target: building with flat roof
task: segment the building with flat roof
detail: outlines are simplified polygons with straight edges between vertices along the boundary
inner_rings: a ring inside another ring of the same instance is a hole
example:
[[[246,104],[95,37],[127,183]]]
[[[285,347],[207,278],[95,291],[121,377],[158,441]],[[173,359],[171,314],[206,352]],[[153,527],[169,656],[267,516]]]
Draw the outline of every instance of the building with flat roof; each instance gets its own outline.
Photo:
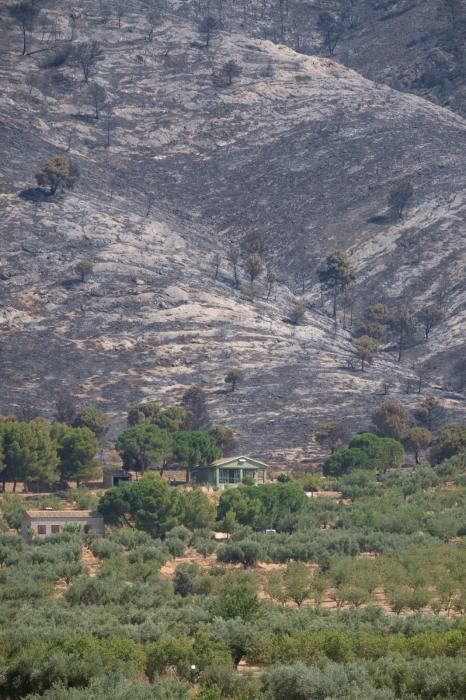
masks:
[[[104,535],[104,523],[102,515],[96,512],[87,510],[79,511],[68,510],[60,511],[49,509],[45,510],[36,510],[26,511],[23,516],[21,524],[21,533],[24,539],[30,540],[34,537],[43,537],[58,534],[68,525],[79,526],[84,533],[92,530]]]
[[[127,471],[122,469],[108,468],[103,468],[103,486],[106,488],[110,488],[127,484],[132,482],[132,475]]]

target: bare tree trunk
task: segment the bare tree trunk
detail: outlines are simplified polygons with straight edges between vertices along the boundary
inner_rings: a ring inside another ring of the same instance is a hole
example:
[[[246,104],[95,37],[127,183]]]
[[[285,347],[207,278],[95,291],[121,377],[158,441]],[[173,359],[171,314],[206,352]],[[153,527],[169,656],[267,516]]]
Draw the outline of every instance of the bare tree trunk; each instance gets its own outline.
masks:
[[[107,120],[107,142],[106,144],[108,148],[111,144],[111,124],[110,117],[108,117]]]
[[[400,334],[399,339],[398,358],[398,362],[400,362],[402,358],[403,348],[403,341],[404,339],[402,334]]]

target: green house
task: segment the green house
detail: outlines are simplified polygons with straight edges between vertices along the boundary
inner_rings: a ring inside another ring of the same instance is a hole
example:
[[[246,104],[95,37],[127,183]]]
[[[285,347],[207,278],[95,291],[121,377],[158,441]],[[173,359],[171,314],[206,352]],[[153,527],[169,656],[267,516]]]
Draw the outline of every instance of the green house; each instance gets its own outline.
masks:
[[[197,467],[193,472],[192,476],[195,483],[222,488],[229,486],[236,486],[240,485],[246,476],[253,478],[255,484],[261,484],[266,483],[267,479],[268,466],[264,463],[246,456],[238,456],[219,459],[204,467]]]

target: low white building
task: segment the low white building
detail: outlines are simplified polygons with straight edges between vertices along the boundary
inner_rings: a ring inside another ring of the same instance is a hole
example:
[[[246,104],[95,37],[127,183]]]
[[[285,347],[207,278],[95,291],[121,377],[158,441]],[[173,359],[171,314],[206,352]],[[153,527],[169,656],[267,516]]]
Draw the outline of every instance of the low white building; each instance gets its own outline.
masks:
[[[43,537],[61,533],[66,525],[79,526],[85,532],[92,530],[104,535],[104,523],[102,515],[93,511],[77,511],[69,510],[59,511],[48,509],[49,510],[26,511],[23,516],[21,524],[21,533],[24,539],[30,539],[37,536]]]

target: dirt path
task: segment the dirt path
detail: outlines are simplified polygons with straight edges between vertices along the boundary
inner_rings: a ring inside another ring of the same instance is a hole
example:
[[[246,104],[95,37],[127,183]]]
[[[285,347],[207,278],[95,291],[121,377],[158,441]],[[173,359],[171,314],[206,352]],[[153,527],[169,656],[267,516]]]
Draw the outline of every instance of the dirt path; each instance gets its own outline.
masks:
[[[96,576],[101,564],[100,560],[96,558],[92,552],[87,546],[83,545],[81,552],[81,561],[87,571],[88,575],[92,577]],[[54,585],[51,597],[54,600],[58,600],[64,596],[70,585],[65,578],[60,578]]]
[[[250,674],[254,677],[259,677],[263,675],[265,670],[264,667],[252,665],[249,664],[246,659],[242,659],[239,663],[237,669],[238,674],[246,674],[246,673]]]
[[[173,579],[174,577],[177,566],[184,563],[195,563],[205,569],[211,568],[217,564],[216,555],[212,555],[205,557],[200,554],[195,550],[190,548],[187,551],[185,555],[181,557],[176,557],[167,561],[160,569],[160,575],[164,578]]]
[[[89,577],[95,577],[100,568],[101,564],[100,560],[96,557],[88,547],[84,545],[82,548],[81,556],[81,560],[83,564],[87,569]]]
[[[65,579],[61,577],[55,584],[51,596],[51,600],[58,600],[63,597],[67,590],[68,590],[69,586]]]

